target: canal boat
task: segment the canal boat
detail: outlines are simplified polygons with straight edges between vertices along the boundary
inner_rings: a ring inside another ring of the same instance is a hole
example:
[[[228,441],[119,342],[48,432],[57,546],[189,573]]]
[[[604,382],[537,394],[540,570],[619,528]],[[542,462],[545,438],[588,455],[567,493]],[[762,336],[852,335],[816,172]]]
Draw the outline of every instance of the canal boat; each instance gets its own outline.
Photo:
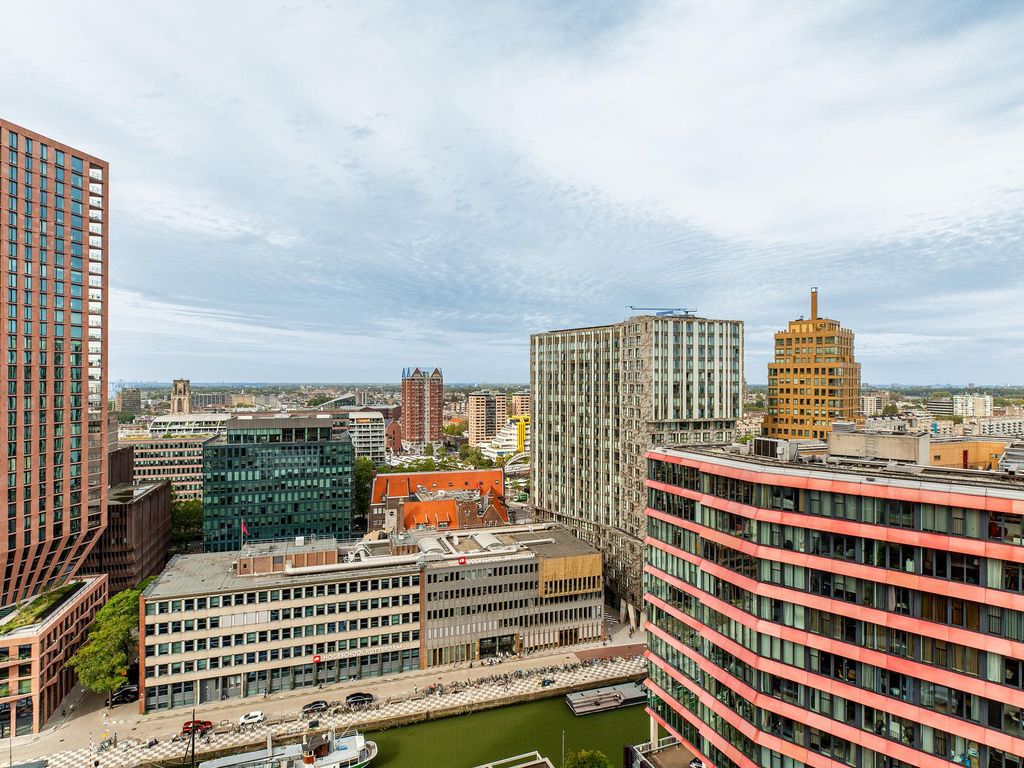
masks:
[[[317,733],[306,736],[301,744],[280,745],[275,747],[270,744],[264,749],[212,759],[200,763],[200,768],[300,768],[305,765],[317,768],[366,768],[377,757],[378,749],[375,742],[366,740],[364,736],[355,731],[347,731],[338,737],[333,730],[326,733]]]
[[[630,683],[567,694],[564,699],[574,715],[579,716],[608,711],[630,706],[646,703],[647,699],[646,690],[640,680],[634,683]]]

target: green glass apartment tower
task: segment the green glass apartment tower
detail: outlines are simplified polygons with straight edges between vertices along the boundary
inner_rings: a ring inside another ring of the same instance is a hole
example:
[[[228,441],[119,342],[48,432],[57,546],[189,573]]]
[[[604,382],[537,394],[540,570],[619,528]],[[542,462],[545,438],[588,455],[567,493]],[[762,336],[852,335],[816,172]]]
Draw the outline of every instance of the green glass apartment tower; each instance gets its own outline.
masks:
[[[352,536],[352,487],[354,463],[353,445],[347,433],[332,439],[332,418],[327,413],[322,417],[240,417],[229,420],[225,434],[210,439],[203,446],[204,548],[208,553],[240,549],[243,540],[262,540],[314,535],[330,535],[345,539]]]

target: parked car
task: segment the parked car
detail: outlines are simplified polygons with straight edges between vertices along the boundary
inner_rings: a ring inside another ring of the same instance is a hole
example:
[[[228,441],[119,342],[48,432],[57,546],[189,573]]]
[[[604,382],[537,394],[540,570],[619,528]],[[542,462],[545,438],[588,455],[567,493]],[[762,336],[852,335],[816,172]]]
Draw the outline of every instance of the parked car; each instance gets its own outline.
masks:
[[[126,685],[121,688],[112,695],[110,702],[110,706],[114,706],[127,703],[133,702],[138,699],[138,687],[133,685]]]
[[[327,701],[321,700],[317,700],[306,704],[303,706],[301,711],[303,716],[326,711],[329,706]]]
[[[262,723],[265,719],[264,713],[261,711],[253,711],[242,715],[239,719],[239,724],[243,726],[252,725],[256,725]]]
[[[374,697],[372,694],[364,692],[356,692],[346,696],[346,704],[351,707],[364,706],[373,703]]]
[[[693,758],[689,763],[689,768],[703,768],[703,762],[698,758]]]
[[[193,720],[184,722],[181,733],[182,736],[190,736],[193,732],[201,736],[213,729],[213,725],[212,721],[207,721]]]

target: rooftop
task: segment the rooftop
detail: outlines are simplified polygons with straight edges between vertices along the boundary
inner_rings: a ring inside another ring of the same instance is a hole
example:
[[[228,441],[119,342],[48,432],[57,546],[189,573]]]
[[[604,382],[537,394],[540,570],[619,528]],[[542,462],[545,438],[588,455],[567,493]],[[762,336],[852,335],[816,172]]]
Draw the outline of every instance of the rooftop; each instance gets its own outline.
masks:
[[[113,504],[126,504],[144,496],[160,487],[163,483],[159,482],[153,483],[132,483],[128,482],[113,486],[108,490],[108,503]]]
[[[346,573],[352,578],[413,572],[423,567],[451,565],[462,557],[476,562],[490,562],[515,557],[557,558],[597,553],[592,546],[574,537],[567,529],[552,523],[535,525],[507,526],[467,531],[406,531],[394,541],[406,552],[413,548],[414,554],[393,555],[389,540],[340,542],[335,537],[308,537],[247,543],[239,552],[209,553],[175,556],[144,594],[148,600],[226,592],[244,589],[260,589],[337,581]],[[235,571],[239,559],[251,557],[271,557],[277,568],[289,568],[294,557],[322,553],[329,562],[337,552],[337,562],[319,566],[316,572],[284,571],[239,575]]]
[[[825,474],[834,475],[829,479],[877,482],[892,485],[906,485],[911,482],[915,487],[925,484],[941,486],[943,490],[984,496],[986,489],[1000,489],[1000,496],[1024,499],[1024,476],[997,471],[959,469],[874,459],[838,457],[829,455],[813,456],[801,456],[793,461],[739,452],[740,445],[715,445],[702,447],[686,446],[651,449],[647,455],[656,458],[659,454],[688,455],[698,458],[705,456],[720,464],[724,462],[741,469],[754,465],[770,472],[810,477]]]

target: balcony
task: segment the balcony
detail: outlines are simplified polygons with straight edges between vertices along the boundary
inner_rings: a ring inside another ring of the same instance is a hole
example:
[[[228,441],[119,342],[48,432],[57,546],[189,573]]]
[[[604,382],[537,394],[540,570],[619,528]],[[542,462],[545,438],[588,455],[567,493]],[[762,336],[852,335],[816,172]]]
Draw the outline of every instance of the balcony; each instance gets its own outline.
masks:
[[[681,744],[672,736],[660,739],[653,747],[650,742],[628,747],[628,758],[625,768],[690,768],[692,761],[696,760],[694,754]]]

